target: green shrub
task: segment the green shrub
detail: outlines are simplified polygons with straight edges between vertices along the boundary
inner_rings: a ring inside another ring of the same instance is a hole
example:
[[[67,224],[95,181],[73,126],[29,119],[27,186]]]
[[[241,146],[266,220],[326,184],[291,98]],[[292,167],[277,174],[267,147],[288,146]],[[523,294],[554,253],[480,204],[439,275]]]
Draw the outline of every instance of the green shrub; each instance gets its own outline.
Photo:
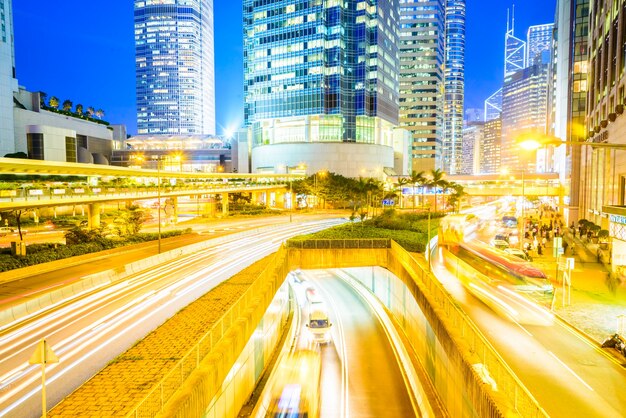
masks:
[[[6,271],[38,264],[101,251],[137,243],[151,241],[158,239],[158,233],[144,233],[125,238],[109,239],[102,237],[98,231],[84,231],[79,228],[75,228],[66,234],[66,240],[69,233],[70,239],[73,243],[64,244],[32,244],[27,247],[27,255],[23,257],[11,257],[9,248],[0,250],[0,271]],[[162,238],[166,238],[180,235],[190,233],[192,229],[188,228],[184,230],[166,231],[161,234]],[[86,239],[86,241],[72,241],[76,239]]]
[[[341,225],[336,227],[324,230],[311,234],[301,236],[294,238],[295,240],[318,239],[353,239],[386,238],[392,239],[408,251],[413,252],[424,252],[428,238],[428,220],[427,222],[428,214],[397,214],[392,211],[385,211],[382,215],[367,221]],[[433,214],[437,216],[431,219],[431,237],[435,235],[437,230],[441,214]]]

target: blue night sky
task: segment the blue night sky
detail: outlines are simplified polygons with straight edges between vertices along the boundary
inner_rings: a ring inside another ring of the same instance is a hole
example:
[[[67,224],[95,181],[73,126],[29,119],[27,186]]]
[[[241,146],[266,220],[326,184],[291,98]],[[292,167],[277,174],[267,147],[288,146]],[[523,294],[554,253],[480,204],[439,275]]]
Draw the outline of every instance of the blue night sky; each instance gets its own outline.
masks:
[[[16,68],[19,84],[31,91],[43,91],[60,99],[104,109],[106,121],[127,125],[129,134],[136,134],[135,83],[133,20],[133,2],[129,0],[110,0],[102,2],[34,0],[30,1],[14,0],[14,13]],[[482,107],[484,99],[500,87],[503,76],[503,46],[507,12],[512,3],[499,0],[467,0],[466,43],[466,108]],[[243,120],[243,73],[241,1],[214,0],[215,10],[216,113],[218,135],[228,128],[239,126]],[[525,40],[527,26],[554,22],[555,0],[525,0],[516,4],[515,35]]]

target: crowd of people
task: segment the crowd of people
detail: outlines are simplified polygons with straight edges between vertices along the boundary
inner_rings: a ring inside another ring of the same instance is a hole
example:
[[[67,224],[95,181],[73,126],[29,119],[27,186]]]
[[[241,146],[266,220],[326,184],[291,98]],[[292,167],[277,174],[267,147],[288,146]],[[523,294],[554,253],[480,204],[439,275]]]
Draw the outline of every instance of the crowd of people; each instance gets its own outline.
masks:
[[[564,224],[561,215],[552,207],[548,205],[542,205],[536,212],[523,220],[523,249],[527,252],[535,252],[538,256],[542,256],[548,244],[552,244],[555,237],[561,237],[564,232]],[[568,253],[568,247],[572,255],[575,254],[575,244],[569,245],[565,240],[561,240],[564,251],[564,255]]]

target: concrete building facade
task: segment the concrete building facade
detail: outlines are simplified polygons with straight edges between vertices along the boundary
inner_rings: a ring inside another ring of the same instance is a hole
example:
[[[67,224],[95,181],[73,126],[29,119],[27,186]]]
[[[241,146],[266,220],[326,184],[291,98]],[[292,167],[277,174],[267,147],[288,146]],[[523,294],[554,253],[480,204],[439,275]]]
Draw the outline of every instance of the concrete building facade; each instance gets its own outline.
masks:
[[[429,171],[435,168],[441,168],[441,158],[443,134],[443,104],[445,44],[445,5],[443,0],[408,0],[400,2],[400,125],[412,133],[412,171]]]
[[[499,117],[485,122],[483,130],[483,138],[480,149],[479,170],[479,174],[495,174],[500,172],[501,152],[502,128],[501,118]]]
[[[13,139],[14,134],[13,107],[13,94],[18,91],[18,85],[15,70],[14,41],[12,11],[12,0],[0,0],[0,157],[8,153],[13,152],[15,147]]]
[[[478,174],[481,172],[480,163],[482,159],[484,135],[484,122],[472,122],[463,129],[463,141],[462,172],[459,174],[472,175]]]

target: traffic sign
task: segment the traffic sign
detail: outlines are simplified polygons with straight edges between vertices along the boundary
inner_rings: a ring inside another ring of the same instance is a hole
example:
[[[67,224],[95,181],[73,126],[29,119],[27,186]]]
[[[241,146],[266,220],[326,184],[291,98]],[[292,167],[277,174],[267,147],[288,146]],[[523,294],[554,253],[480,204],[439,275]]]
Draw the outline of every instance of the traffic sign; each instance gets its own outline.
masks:
[[[29,361],[30,364],[44,364],[57,363],[60,361],[56,355],[45,339],[42,339],[37,345],[35,351],[30,358]]]

